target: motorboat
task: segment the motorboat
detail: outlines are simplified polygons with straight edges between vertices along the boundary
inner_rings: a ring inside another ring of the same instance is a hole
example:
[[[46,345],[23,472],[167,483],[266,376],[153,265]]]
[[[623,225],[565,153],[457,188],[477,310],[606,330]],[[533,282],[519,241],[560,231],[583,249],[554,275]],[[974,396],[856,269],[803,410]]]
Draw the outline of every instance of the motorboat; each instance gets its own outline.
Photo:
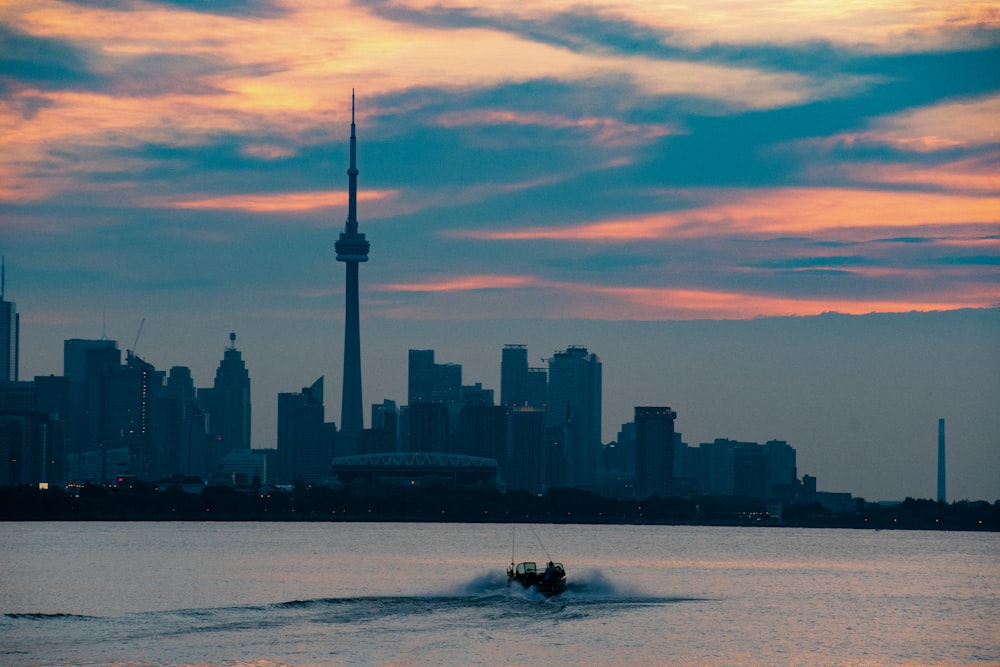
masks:
[[[512,562],[507,571],[508,577],[508,586],[515,581],[526,589],[532,589],[547,597],[558,595],[566,589],[566,572],[563,564],[549,561],[543,570],[539,571],[535,562],[526,561],[515,564]]]

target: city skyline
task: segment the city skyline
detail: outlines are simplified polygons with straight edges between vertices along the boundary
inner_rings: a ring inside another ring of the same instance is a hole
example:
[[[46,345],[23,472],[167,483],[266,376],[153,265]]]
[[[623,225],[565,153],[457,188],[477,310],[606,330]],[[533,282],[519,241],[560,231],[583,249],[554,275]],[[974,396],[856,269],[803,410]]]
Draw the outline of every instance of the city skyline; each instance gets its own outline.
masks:
[[[577,344],[593,350],[605,364],[604,442],[637,404],[672,405],[685,438],[786,439],[798,448],[802,472],[819,472],[824,489],[931,497],[934,487],[934,420],[949,420],[949,496],[996,496],[1000,454],[997,239],[997,82],[988,74],[1000,48],[996,19],[969,4],[938,12],[898,2],[889,11],[772,5],[744,10],[692,4],[661,15],[640,4],[550,5],[512,10],[444,3],[317,7],[303,1],[280,6],[254,2],[201,12],[169,3],[97,8],[51,3],[2,9],[8,70],[4,108],[13,131],[3,137],[0,239],[11,270],[6,291],[21,315],[21,379],[58,372],[57,352],[64,339],[109,337],[134,343],[158,368],[185,363],[201,385],[219,358],[209,340],[237,331],[266,411],[255,410],[253,431],[270,441],[276,429],[270,397],[346,371],[337,353],[344,289],[331,257],[337,222],[350,198],[336,177],[345,163],[346,90],[357,85],[365,145],[360,193],[367,232],[380,249],[361,292],[367,405],[402,396],[400,367],[409,348],[435,348],[496,389],[501,345],[519,342],[541,357]]]

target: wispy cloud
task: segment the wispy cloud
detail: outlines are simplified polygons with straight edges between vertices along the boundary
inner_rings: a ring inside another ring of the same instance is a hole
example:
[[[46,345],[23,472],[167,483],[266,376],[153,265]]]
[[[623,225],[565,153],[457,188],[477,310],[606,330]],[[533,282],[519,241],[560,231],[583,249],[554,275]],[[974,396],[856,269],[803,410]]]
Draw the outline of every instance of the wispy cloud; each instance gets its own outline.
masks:
[[[283,211],[301,211],[333,207],[347,207],[347,193],[342,191],[328,192],[256,193],[178,200],[153,199],[146,202],[149,206],[170,207],[189,209],[236,210],[258,213],[269,213]],[[358,194],[358,202],[376,201],[394,197],[396,193],[389,191],[368,190]]]

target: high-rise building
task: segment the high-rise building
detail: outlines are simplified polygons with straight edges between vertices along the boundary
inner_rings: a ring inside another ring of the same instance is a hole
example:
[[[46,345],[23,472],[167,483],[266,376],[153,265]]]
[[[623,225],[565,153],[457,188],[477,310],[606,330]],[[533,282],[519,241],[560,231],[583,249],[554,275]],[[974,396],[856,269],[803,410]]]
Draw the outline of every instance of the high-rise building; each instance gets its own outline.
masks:
[[[327,480],[330,475],[330,465],[335,455],[336,430],[334,423],[326,423],[323,396],[324,381],[321,376],[310,386],[297,393],[279,393],[278,398],[277,449],[284,468],[281,474],[286,482],[304,481],[311,483]]]
[[[526,405],[532,407],[544,409],[546,405],[548,390],[548,371],[544,368],[529,367],[526,379]]]
[[[68,383],[68,413],[66,419],[65,450],[68,456],[100,449],[103,430],[102,419],[104,386],[103,377],[121,364],[121,354],[116,341],[103,339],[97,340],[69,339],[64,341],[64,376]]]
[[[527,403],[528,351],[525,344],[506,344],[502,350],[501,367],[501,405],[510,406],[516,403],[522,405]]]
[[[19,381],[19,315],[16,310],[15,303],[5,300],[5,277],[0,276],[0,382]],[[0,267],[0,274],[5,273],[5,269]]]
[[[636,482],[640,496],[651,496],[656,495],[664,497],[672,494],[672,485],[674,474],[674,446],[675,434],[674,421],[677,413],[668,407],[644,407],[636,406],[635,410],[636,466]]]
[[[434,382],[434,350],[421,350],[409,349],[408,354],[408,406],[420,402],[431,402]]]
[[[938,459],[937,482],[937,500],[941,502],[946,502],[946,473],[945,428],[945,420],[941,417],[938,421]]]
[[[408,405],[431,402],[448,403],[458,403],[462,396],[462,368],[460,364],[447,363],[443,364],[434,363],[434,350],[416,350],[410,349],[408,353]]]
[[[164,471],[165,453],[155,447],[152,435],[153,403],[163,385],[165,373],[156,370],[152,365],[128,351],[125,365],[110,366],[101,377],[101,435],[100,446],[102,450],[122,449],[127,450],[129,459],[127,473],[143,480],[157,480]]]
[[[225,349],[223,358],[217,370],[212,388],[202,388],[198,390],[198,398],[204,408],[207,418],[207,430],[209,434],[208,471],[212,472],[227,453],[234,449],[250,450],[251,446],[251,388],[248,370],[240,352],[235,346],[236,333],[229,333],[230,345]]]
[[[196,391],[190,368],[182,366],[174,366],[170,368],[166,384],[154,398],[154,410],[152,426],[153,449],[163,454],[164,476],[205,477],[207,473],[205,457],[206,442],[205,433],[205,415],[196,398]]]
[[[546,469],[545,413],[542,409],[526,406],[513,406],[507,414],[507,433],[509,456],[509,462],[505,469],[501,464],[501,469],[505,475],[509,488],[525,490],[536,494],[545,491]]]
[[[563,429],[565,433],[564,439],[565,465],[564,480],[567,487],[592,487],[596,484],[597,472],[601,451],[602,371],[602,364],[596,354],[589,353],[586,347],[572,346],[564,351],[557,351],[549,361],[547,412],[547,427]]]
[[[363,428],[362,377],[361,367],[358,274],[358,263],[367,262],[370,246],[364,234],[358,232],[357,208],[357,177],[359,173],[356,164],[356,133],[354,113],[354,98],[352,93],[352,114],[350,144],[349,189],[348,215],[344,229],[335,245],[337,261],[346,263],[344,356],[343,373],[341,428],[346,437],[357,438]]]

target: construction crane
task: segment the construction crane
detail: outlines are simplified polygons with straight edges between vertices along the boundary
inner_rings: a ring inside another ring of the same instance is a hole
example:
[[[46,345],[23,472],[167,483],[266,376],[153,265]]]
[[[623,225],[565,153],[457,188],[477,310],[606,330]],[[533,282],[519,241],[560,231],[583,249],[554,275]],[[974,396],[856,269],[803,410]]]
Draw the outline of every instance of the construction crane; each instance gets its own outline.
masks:
[[[145,321],[145,318],[142,318],[137,334],[134,340],[133,345],[130,351],[131,356],[135,356],[137,345],[140,337],[142,333]]]

